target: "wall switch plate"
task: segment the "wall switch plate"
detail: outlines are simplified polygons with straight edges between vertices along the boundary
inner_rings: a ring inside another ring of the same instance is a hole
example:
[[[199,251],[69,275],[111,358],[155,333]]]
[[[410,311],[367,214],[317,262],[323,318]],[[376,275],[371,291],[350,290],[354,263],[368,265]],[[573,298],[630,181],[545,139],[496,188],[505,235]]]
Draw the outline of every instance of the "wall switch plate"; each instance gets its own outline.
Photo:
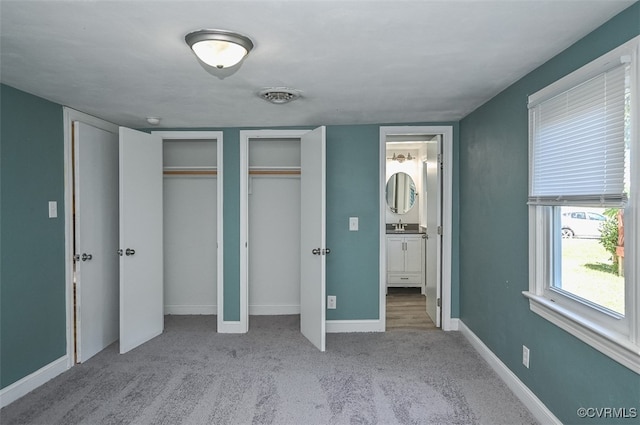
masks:
[[[357,217],[350,217],[349,220],[349,230],[352,231],[358,231],[359,229],[359,218]]]
[[[48,204],[48,217],[51,218],[57,218],[57,201],[49,201]]]
[[[529,348],[524,345],[522,347],[522,361],[523,365],[527,368],[529,368],[530,355],[530,351]]]
[[[330,309],[336,309],[336,296],[329,295],[327,298],[327,308]]]

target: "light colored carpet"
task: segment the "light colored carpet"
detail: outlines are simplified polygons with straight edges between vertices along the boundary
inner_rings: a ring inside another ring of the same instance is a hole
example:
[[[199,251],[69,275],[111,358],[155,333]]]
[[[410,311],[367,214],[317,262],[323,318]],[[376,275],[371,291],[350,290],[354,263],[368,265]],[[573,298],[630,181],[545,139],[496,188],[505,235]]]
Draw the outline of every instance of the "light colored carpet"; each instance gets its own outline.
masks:
[[[299,333],[299,316],[251,316],[249,333],[244,335],[215,334],[215,316],[167,316],[163,335],[124,355],[118,355],[115,343],[85,363],[71,369],[0,411],[0,421],[3,425],[22,424],[303,424],[529,424],[537,422],[458,332],[397,331],[381,333],[327,334],[327,352],[321,353]]]

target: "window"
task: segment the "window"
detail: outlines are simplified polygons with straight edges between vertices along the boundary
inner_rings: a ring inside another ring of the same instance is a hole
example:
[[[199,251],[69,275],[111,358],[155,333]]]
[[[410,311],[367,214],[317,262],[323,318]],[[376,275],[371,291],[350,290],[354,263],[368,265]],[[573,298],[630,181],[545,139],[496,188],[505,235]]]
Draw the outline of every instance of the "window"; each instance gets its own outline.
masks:
[[[529,290],[523,294],[529,298],[531,310],[554,323],[634,371],[640,374],[640,285],[638,281],[639,214],[640,148],[638,141],[639,130],[640,74],[638,70],[639,36],[529,97],[529,165],[530,279]]]

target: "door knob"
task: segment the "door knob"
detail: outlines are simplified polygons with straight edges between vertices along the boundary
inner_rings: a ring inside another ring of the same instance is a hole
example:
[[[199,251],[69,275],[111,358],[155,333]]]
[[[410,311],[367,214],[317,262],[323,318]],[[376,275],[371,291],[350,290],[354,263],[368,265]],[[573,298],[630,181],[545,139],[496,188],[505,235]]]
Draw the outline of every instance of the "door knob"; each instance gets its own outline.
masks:
[[[312,254],[315,255],[321,255],[321,250],[320,248],[316,248],[312,250]]]
[[[125,251],[125,255],[128,256],[133,256],[135,254],[135,250],[133,249],[127,248]]]
[[[328,248],[322,250],[322,254],[325,255],[326,253],[326,255],[330,254],[331,250]]]
[[[82,262],[83,261],[87,261],[92,259],[92,254],[89,254],[83,253],[81,257]]]

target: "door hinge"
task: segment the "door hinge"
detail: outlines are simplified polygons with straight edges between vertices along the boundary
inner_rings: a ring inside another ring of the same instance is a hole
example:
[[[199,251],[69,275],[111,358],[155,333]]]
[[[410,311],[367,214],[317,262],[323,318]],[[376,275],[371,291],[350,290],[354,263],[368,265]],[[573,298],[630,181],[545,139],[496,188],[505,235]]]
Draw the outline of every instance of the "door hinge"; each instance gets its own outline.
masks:
[[[442,154],[438,154],[437,156],[437,160],[441,170],[443,169],[443,156]]]
[[[441,298],[437,298],[437,307],[441,307]]]
[[[442,227],[443,226],[438,226],[437,229],[437,233],[438,235],[442,235],[443,230]]]

